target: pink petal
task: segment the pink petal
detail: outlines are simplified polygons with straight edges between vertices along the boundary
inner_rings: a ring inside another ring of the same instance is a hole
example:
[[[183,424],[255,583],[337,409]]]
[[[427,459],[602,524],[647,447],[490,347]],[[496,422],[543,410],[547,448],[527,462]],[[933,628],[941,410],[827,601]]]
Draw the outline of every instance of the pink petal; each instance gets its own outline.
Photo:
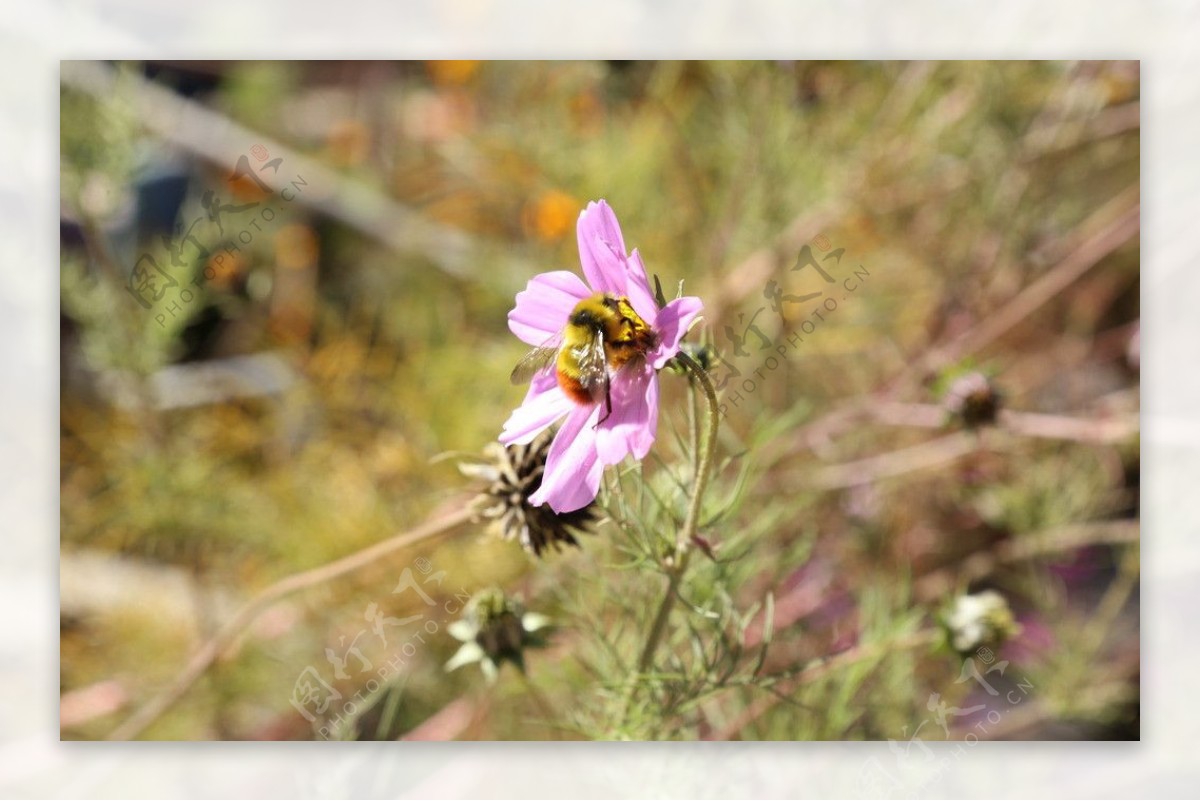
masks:
[[[578,406],[568,398],[558,386],[554,372],[535,375],[525,400],[510,416],[504,425],[502,433],[499,439],[502,444],[525,444],[531,441],[542,431]]]
[[[629,256],[627,263],[627,278],[626,293],[635,311],[651,326],[655,326],[659,311],[654,294],[651,288],[643,262],[636,247]]]
[[[651,363],[655,369],[660,369],[680,350],[680,343],[692,321],[703,309],[703,304],[700,298],[689,296],[671,301],[659,311],[656,328],[660,338],[660,344],[657,350],[652,354]]]
[[[626,251],[617,219],[605,200],[590,203],[580,215],[577,225],[577,237],[582,269],[592,289],[597,292],[606,292],[621,296],[626,295]]]
[[[580,509],[595,499],[598,492],[603,466],[597,457],[594,424],[600,411],[600,406],[581,406],[575,405],[550,445],[541,485],[528,499],[533,506],[548,503],[553,510],[560,514]]]
[[[554,271],[537,275],[529,281],[526,289],[516,295],[516,305],[508,314],[509,328],[521,340],[535,347],[544,346],[560,334],[576,304],[593,293],[576,274],[568,271]]]
[[[645,438],[642,444],[637,445],[634,452],[635,458],[640,460],[645,458],[654,442],[656,435],[659,401],[659,385],[657,373],[652,371],[646,389],[644,400],[648,412],[643,428]]]
[[[604,421],[597,430],[596,447],[601,462],[605,465],[617,464],[630,454],[641,460],[646,456],[655,439],[658,391],[657,378],[653,370],[643,363],[622,368],[613,378],[610,387],[612,411]]]

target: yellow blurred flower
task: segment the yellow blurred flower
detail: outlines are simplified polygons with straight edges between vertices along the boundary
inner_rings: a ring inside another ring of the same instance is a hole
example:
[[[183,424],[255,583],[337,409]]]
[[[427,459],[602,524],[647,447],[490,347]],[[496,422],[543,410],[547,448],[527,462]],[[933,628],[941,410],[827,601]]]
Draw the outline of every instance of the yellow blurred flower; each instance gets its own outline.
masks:
[[[248,260],[240,250],[235,251],[219,250],[210,255],[203,269],[203,274],[211,287],[221,289],[228,289],[239,279],[247,273],[250,265]]]
[[[425,62],[426,69],[432,81],[439,86],[450,86],[461,85],[469,81],[477,72],[481,62],[477,60],[442,60]]]
[[[550,190],[543,193],[536,199],[526,204],[523,214],[522,223],[526,233],[537,237],[545,241],[556,241],[572,230],[582,205],[576,199],[558,190]]]

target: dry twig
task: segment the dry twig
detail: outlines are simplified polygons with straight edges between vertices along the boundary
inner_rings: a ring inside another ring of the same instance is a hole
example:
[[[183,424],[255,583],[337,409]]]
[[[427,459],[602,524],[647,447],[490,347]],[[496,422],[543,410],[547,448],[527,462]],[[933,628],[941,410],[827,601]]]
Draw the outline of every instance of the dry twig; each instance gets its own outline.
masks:
[[[245,629],[274,603],[289,595],[335,579],[362,568],[376,563],[387,555],[462,525],[471,519],[473,512],[465,507],[445,517],[431,521],[411,531],[399,534],[330,563],[287,577],[264,589],[243,605],[218,632],[195,653],[184,668],[168,686],[108,735],[107,740],[127,740],[135,738],[177,702],[217,659],[225,648]]]

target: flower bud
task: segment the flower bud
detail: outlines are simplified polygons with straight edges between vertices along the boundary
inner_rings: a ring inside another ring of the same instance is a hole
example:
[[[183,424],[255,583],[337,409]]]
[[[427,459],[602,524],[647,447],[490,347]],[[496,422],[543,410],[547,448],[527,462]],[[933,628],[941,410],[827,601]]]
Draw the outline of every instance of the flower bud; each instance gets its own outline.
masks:
[[[942,618],[952,647],[960,653],[969,653],[984,646],[997,647],[1020,631],[1019,627],[1004,597],[992,589],[980,593],[960,596]]]
[[[943,399],[943,403],[946,410],[965,425],[971,428],[994,423],[1001,406],[1002,396],[986,376],[976,371],[959,376],[950,385]]]
[[[449,634],[464,643],[444,667],[448,672],[470,663],[478,663],[489,681],[494,681],[503,662],[508,660],[524,671],[524,650],[545,647],[545,633],[549,626],[549,619],[542,615],[525,611],[519,600],[507,597],[500,589],[493,588],[477,593],[466,605],[462,618],[448,626]]]

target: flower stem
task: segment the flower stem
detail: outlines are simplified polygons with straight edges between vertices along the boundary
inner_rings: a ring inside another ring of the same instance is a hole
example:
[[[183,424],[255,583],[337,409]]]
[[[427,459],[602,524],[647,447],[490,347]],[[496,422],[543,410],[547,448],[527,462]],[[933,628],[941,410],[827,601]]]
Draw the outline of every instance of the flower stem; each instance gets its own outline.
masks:
[[[706,432],[702,443],[692,443],[697,449],[694,455],[695,465],[694,486],[684,524],[678,532],[673,557],[667,567],[668,581],[665,593],[652,625],[638,662],[638,673],[644,673],[651,667],[655,654],[665,632],[670,612],[690,556],[690,545],[696,534],[703,499],[709,480],[719,425],[719,418],[716,392],[704,368],[685,352],[681,350],[675,357],[690,370],[700,384],[708,403]]]

